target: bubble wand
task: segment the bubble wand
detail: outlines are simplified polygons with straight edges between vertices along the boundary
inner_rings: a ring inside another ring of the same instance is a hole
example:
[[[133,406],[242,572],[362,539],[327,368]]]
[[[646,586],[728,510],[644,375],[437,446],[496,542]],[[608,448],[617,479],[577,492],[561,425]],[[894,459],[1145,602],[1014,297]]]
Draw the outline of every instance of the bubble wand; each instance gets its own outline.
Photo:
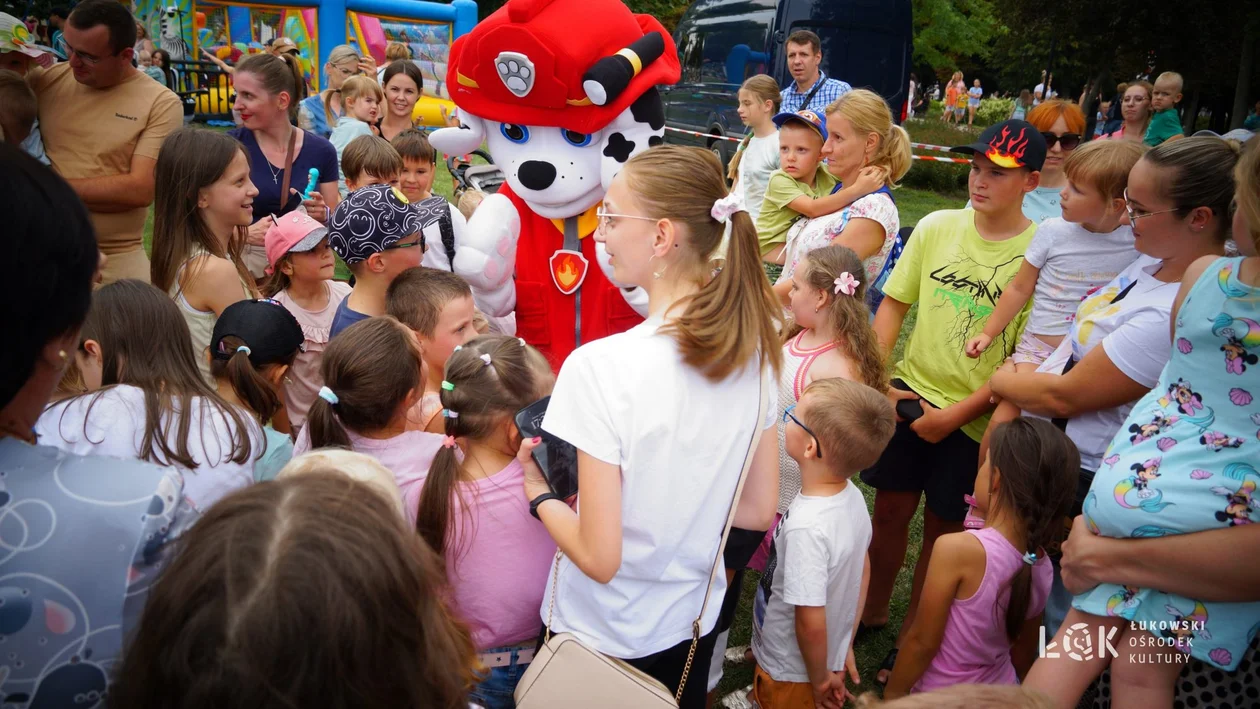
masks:
[[[309,170],[309,179],[308,184],[303,194],[303,201],[310,200],[314,191],[315,191],[318,186],[319,171],[316,167]]]

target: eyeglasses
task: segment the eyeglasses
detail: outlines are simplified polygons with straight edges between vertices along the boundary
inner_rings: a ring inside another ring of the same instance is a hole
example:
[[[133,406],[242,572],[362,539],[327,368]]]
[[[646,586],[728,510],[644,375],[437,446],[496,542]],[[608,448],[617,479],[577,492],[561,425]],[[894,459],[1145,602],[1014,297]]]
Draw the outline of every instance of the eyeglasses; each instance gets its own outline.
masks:
[[[1161,214],[1180,211],[1176,208],[1152,212],[1143,212],[1136,210],[1127,195],[1127,188],[1123,191],[1123,195],[1125,202],[1125,208],[1130,220],[1131,224],[1135,224],[1138,219]]]
[[[1042,132],[1041,134],[1046,143],[1047,149],[1052,148],[1056,142],[1061,144],[1063,150],[1068,151],[1073,150],[1079,146],[1081,142],[1081,135],[1074,133],[1066,133],[1059,135],[1049,132]]]
[[[425,240],[421,238],[415,241],[403,243],[404,242],[396,242],[385,249],[386,250],[407,249],[405,248],[419,247],[423,248],[425,244]]]
[[[636,219],[648,221],[658,221],[658,218],[635,215],[616,214],[603,211],[602,209],[597,209],[596,214],[598,221],[598,229],[601,234],[605,234],[610,227],[612,218],[623,218]]]
[[[792,413],[797,407],[797,405],[793,405],[786,408],[783,415],[783,423],[787,423],[789,419],[801,428],[812,437],[818,449],[818,457],[820,461],[823,456],[821,448],[821,444],[817,436]]]
[[[103,57],[98,57],[80,52],[66,44],[67,60],[76,56],[85,64],[94,66],[103,60]],[[108,56],[118,56],[117,52]]]

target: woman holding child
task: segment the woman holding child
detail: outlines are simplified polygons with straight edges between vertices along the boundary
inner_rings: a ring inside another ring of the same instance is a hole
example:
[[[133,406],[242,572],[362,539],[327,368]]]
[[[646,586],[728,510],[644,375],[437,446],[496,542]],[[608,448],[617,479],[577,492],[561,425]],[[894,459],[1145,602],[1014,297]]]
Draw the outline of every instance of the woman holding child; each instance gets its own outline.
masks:
[[[994,395],[1015,404],[1026,413],[1051,418],[1062,425],[1080,450],[1082,467],[1073,514],[1079,514],[1085,496],[1105,454],[1105,450],[1135,402],[1155,386],[1170,355],[1170,311],[1184,273],[1193,261],[1207,255],[1222,255],[1230,230],[1230,206],[1234,193],[1233,172],[1238,150],[1219,138],[1205,137],[1172,142],[1149,151],[1131,170],[1125,195],[1139,258],[1109,284],[1084,300],[1078,309],[1068,335],[1036,372],[1019,374],[1009,364],[994,374],[989,383]],[[1070,597],[1057,580],[1046,609],[1046,629],[1055,630],[1067,612]]]
[[[726,578],[720,574],[699,623],[699,643],[693,643],[692,627],[701,611],[728,511],[747,453],[753,460],[732,526],[754,532],[754,546],[772,522],[778,490],[777,444],[771,398],[782,351],[775,325],[780,311],[762,271],[754,223],[728,193],[718,162],[710,153],[694,148],[661,145],[630,159],[608,189],[595,238],[606,246],[617,282],[643,287],[649,295],[649,319],[629,331],[583,345],[568,358],[558,376],[543,428],[577,447],[581,517],[552,494],[528,456],[536,441],[521,446],[526,473],[525,495],[561,551],[555,583],[549,585],[540,615],[553,632],[571,632],[599,651],[625,660],[663,683],[671,692],[682,683],[681,707],[705,706],[706,680]],[[715,272],[710,262],[728,223],[732,229],[724,266]],[[751,452],[750,441],[762,430],[771,430]]]
[[[831,214],[800,221],[789,230],[783,273],[774,286],[775,293],[786,302],[792,274],[810,251],[832,244],[847,246],[862,259],[866,284],[872,283],[884,267],[900,227],[899,215],[890,191],[911,167],[911,149],[906,131],[893,123],[887,104],[879,95],[863,88],[846,93],[826,108],[827,136],[821,154],[827,161],[827,171],[843,185],[868,184],[871,190],[848,206]]]

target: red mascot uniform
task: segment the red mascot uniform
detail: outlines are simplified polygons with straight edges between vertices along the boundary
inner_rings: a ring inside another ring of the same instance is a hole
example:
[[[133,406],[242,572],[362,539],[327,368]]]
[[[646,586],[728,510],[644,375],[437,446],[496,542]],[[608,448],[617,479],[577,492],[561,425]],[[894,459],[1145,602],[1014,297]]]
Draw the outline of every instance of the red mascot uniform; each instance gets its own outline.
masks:
[[[451,96],[459,108],[460,127],[435,131],[431,142],[446,154],[462,154],[485,143],[507,179],[500,191],[484,200],[456,243],[452,269],[472,283],[479,307],[493,318],[515,315],[517,334],[542,351],[557,369],[571,351],[583,343],[629,329],[641,321],[646,299],[640,290],[621,289],[602,272],[602,248],[592,237],[598,223],[596,211],[615,173],[631,156],[663,141],[663,108],[655,85],[676,82],[680,71],[673,41],[654,17],[631,14],[620,0],[511,0],[452,46],[447,73]]]

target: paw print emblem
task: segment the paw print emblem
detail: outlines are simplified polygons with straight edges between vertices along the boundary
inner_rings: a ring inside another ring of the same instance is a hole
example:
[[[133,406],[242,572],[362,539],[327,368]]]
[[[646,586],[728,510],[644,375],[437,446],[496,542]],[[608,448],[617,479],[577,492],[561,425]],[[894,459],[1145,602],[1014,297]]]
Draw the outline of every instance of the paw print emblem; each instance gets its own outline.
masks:
[[[523,54],[515,52],[502,52],[495,59],[496,71],[507,89],[514,95],[518,97],[524,97],[529,94],[534,85],[535,77],[535,69],[531,60]]]

